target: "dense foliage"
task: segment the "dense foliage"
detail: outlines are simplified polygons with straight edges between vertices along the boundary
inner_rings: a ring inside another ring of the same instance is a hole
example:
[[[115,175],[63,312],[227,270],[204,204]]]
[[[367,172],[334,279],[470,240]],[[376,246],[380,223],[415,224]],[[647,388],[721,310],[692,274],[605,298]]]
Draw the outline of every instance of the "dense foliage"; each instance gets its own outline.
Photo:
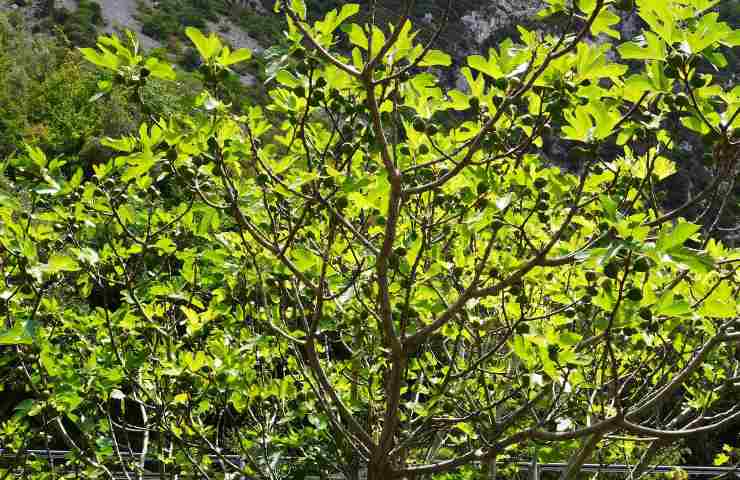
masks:
[[[277,2],[287,21],[285,42],[273,50],[268,104],[240,104],[226,86],[232,67],[252,57],[190,27],[185,32],[200,56],[203,87],[190,106],[168,105],[183,97],[154,98],[179,76],[167,62],[140,54],[133,38],[103,37],[80,53],[104,73],[79,70],[85,82],[66,70],[47,81],[54,106],[90,95],[94,101],[61,110],[90,118],[61,120],[43,142],[19,132],[10,142],[28,141],[25,150],[7,154],[0,191],[0,374],[5,392],[0,411],[0,442],[13,459],[6,470],[30,479],[60,478],[72,463],[82,478],[111,478],[116,471],[134,478],[146,469],[162,477],[233,479],[237,473],[268,480],[340,472],[353,479],[365,468],[369,479],[492,478],[512,460],[568,461],[564,479],[575,478],[588,459],[631,463],[634,478],[683,439],[736,430],[740,419],[740,319],[738,315],[738,250],[721,239],[735,227],[740,151],[740,86],[718,80],[727,65],[724,53],[740,46],[740,33],[721,21],[713,0],[580,0],[577,5],[551,0],[541,16],[559,16],[560,32],[545,33],[523,29],[485,54],[470,56],[459,72],[466,82],[464,89],[447,89],[438,77],[453,61],[437,45],[420,43],[404,12],[391,26],[350,23],[373,14],[349,3],[312,22],[302,0]],[[88,164],[70,152],[71,132],[96,126],[95,114],[124,100],[141,124],[130,133],[104,138]],[[679,138],[700,140],[694,154],[708,180],[699,193],[668,210],[662,197],[685,148]],[[613,26],[632,11],[648,25],[640,38],[624,43]],[[71,449],[69,458],[51,465],[27,453],[27,449]],[[718,463],[736,462],[731,442],[711,454]],[[552,157],[553,143],[569,151],[565,162]],[[601,33],[617,44],[590,42]],[[58,78],[73,78],[69,91]]]

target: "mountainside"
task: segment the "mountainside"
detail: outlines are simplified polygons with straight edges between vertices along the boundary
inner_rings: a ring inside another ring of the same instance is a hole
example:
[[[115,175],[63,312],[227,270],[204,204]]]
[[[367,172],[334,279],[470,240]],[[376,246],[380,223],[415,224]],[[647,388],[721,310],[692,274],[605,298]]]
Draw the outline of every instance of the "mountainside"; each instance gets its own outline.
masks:
[[[156,48],[164,46],[188,25],[215,31],[236,47],[247,47],[259,52],[280,41],[283,19],[272,11],[273,0],[0,0],[0,10],[17,10],[38,19],[56,12],[54,21],[63,25],[73,17],[76,23],[90,22],[97,32],[108,32],[130,29],[138,34],[143,48]],[[516,35],[516,24],[531,25],[535,15],[546,5],[542,0],[420,0],[415,2],[411,17],[415,26],[428,36],[443,24],[443,29],[437,41],[438,46],[452,53],[457,59],[484,50],[507,36]],[[384,0],[377,3],[375,17],[378,22],[393,21],[403,9],[404,0]],[[740,2],[722,0],[718,6],[723,18],[734,26],[740,24]],[[307,0],[309,12],[318,17],[346,2],[339,0]],[[632,38],[639,30],[640,19],[633,12],[617,28],[625,39]],[[728,51],[730,64],[737,63],[735,55]],[[93,15],[79,15],[79,10],[92,11]],[[86,25],[77,25],[82,30]]]
[[[284,19],[272,11],[273,0],[0,0],[0,10],[15,11],[33,20],[38,25],[37,30],[52,29],[59,25],[73,44],[93,46],[97,34],[130,29],[136,33],[143,48],[148,49],[164,47],[171,52],[181,51],[182,32],[187,25],[206,30],[215,31],[235,48],[249,48],[258,54],[281,41]],[[545,5],[544,0],[419,0],[414,3],[411,19],[422,35],[428,38],[442,27],[436,42],[438,47],[452,54],[456,64],[461,64],[468,55],[485,52],[489,48],[507,37],[517,37],[517,24],[535,28],[549,28],[540,19],[535,26],[535,16]],[[373,13],[376,22],[383,23],[395,21],[405,5],[404,0],[383,0],[378,2]],[[733,26],[740,25],[740,2],[723,0],[717,6],[722,18]],[[641,21],[634,11],[616,27],[623,39],[631,39],[640,31]],[[346,2],[339,0],[307,0],[308,11],[316,18]],[[736,77],[740,67],[737,53],[727,50],[726,54],[731,71]],[[242,80],[248,84],[254,83],[255,75],[246,75]],[[550,26],[556,31],[559,26],[556,22]]]

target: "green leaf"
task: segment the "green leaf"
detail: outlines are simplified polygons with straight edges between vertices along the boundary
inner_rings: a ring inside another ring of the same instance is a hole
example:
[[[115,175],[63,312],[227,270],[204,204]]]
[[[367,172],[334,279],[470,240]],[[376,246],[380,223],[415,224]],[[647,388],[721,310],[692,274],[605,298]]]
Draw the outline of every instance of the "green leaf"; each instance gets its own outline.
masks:
[[[137,179],[148,173],[157,162],[157,158],[149,151],[145,151],[127,157],[127,162],[130,166],[125,170],[121,177],[121,182],[128,182],[131,180]]]
[[[672,175],[677,171],[675,163],[665,157],[661,156],[654,161],[653,169],[653,173],[657,176],[660,181]]]
[[[304,0],[291,0],[291,9],[297,14],[300,19],[305,21],[307,16],[307,10],[306,5]]]
[[[16,322],[12,329],[0,332],[0,345],[29,345],[33,344],[36,327],[36,322],[30,320],[20,322]]]
[[[290,88],[294,88],[300,85],[299,79],[293,75],[290,71],[283,69],[278,72],[275,78],[279,83],[286,86]]]
[[[694,31],[686,34],[685,44],[689,47],[687,53],[696,53],[701,52],[716,42],[721,42],[731,35],[733,31],[726,23],[718,22],[718,18],[719,14],[715,12],[711,12],[700,19],[697,23]]]
[[[36,402],[34,399],[25,399],[16,405],[13,410],[21,417],[29,415],[34,406]]]
[[[452,62],[451,56],[448,54],[439,50],[430,50],[419,64],[420,67],[443,66],[450,66]]]
[[[723,282],[718,285],[707,299],[700,305],[699,312],[704,316],[716,318],[732,318],[737,316],[738,312],[738,303],[731,287],[728,282]]]
[[[734,318],[737,314],[737,305],[735,302],[725,301],[718,299],[709,299],[702,304],[700,310],[701,314],[709,317],[720,318]]]
[[[136,214],[133,208],[128,204],[122,204],[116,211],[121,220],[124,225],[134,223]]]
[[[693,235],[701,229],[701,226],[686,222],[677,224],[671,231],[667,225],[661,232],[657,241],[656,250],[665,252],[680,246]]]
[[[101,140],[101,145],[106,146],[118,151],[128,153],[132,152],[136,148],[137,142],[133,137],[124,137],[117,139],[106,137]]]
[[[499,78],[503,76],[503,72],[496,62],[493,54],[487,61],[483,56],[477,55],[469,56],[467,60],[470,67],[493,78]]]
[[[293,259],[297,268],[302,271],[306,271],[309,270],[316,265],[317,261],[316,257],[312,253],[305,249],[299,248],[300,249],[295,249],[291,252],[291,256]]]
[[[728,455],[724,453],[720,453],[714,458],[713,463],[716,466],[720,466],[728,463],[730,459]]]
[[[468,436],[471,437],[475,436],[475,431],[471,425],[467,423],[460,422],[456,424],[455,425],[455,429],[456,428]]]
[[[677,171],[675,163],[668,159],[662,156],[660,156],[653,161],[652,170],[652,174],[657,176],[660,181],[672,175]],[[641,179],[646,178],[649,170],[648,159],[649,155],[641,155],[631,167],[632,174]]]
[[[628,42],[619,46],[617,49],[623,59],[646,60],[664,60],[667,55],[666,46],[663,40],[651,32],[645,32],[643,41],[635,42]]]
[[[670,250],[670,259],[678,264],[683,268],[688,268],[695,272],[704,274],[709,272],[713,268],[714,264],[713,259],[703,252],[696,252],[682,246],[678,246]]]
[[[360,8],[359,4],[347,4],[342,6],[341,10],[338,13],[336,9],[329,11],[323,20],[316,23],[315,27],[317,32],[320,32],[321,35],[330,35],[347,19],[355,15],[359,12]]]
[[[150,58],[145,62],[145,67],[149,70],[152,77],[158,78],[166,80],[175,80],[176,76],[175,72],[173,68],[170,64],[162,62],[155,58]]]
[[[369,45],[369,40],[363,29],[360,25],[353,23],[342,27],[342,31],[347,34],[351,44],[356,46],[364,50],[367,50]]]
[[[55,254],[50,257],[48,262],[42,269],[45,273],[50,274],[67,271],[67,272],[71,272],[80,270],[80,267],[77,261],[70,257],[58,254]]]
[[[121,59],[116,55],[99,44],[98,46],[101,52],[99,52],[91,48],[81,48],[80,51],[86,60],[100,67],[106,68],[115,71],[121,66]]]
[[[225,66],[232,65],[244,61],[249,60],[252,56],[252,52],[248,49],[242,48],[230,53],[227,58],[220,59],[220,63]]]
[[[594,125],[591,117],[589,113],[590,108],[588,106],[584,107],[580,106],[573,111],[566,111],[564,115],[569,125],[562,128],[563,133],[566,134],[564,138],[584,142],[590,141],[593,137],[593,133]]]
[[[599,197],[599,200],[608,218],[613,222],[617,222],[618,220],[617,216],[618,210],[618,206],[617,202],[607,195],[602,193]]]
[[[578,8],[582,11],[587,14],[591,14],[595,8],[596,4],[596,0],[578,0],[577,5],[578,3]]]
[[[44,152],[40,148],[30,145],[26,145],[26,150],[29,157],[33,162],[36,166],[42,169],[46,167],[48,163],[47,157]]]
[[[187,27],[185,32],[188,37],[193,43],[204,61],[208,61],[215,57],[220,51],[222,49],[222,45],[219,39],[212,32],[207,38],[199,29],[192,27]]]
[[[153,245],[164,254],[171,254],[177,250],[177,245],[168,237],[162,237]]]
[[[619,23],[620,17],[612,12],[608,9],[602,9],[594,21],[591,28],[591,34],[595,36],[604,33],[613,38],[620,39],[621,35],[619,31],[611,27],[611,26]]]
[[[655,308],[655,314],[659,315],[674,316],[679,316],[687,314],[691,312],[691,307],[689,303],[684,300],[674,300],[674,295],[672,291],[666,291],[660,298]]]

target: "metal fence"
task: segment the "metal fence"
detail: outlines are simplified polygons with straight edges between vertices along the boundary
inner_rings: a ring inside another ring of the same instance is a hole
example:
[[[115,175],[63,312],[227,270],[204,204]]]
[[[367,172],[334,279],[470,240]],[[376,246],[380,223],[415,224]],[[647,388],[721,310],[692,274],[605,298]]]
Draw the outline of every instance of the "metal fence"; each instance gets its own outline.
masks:
[[[706,479],[718,478],[727,479],[740,479],[740,465],[730,466],[677,466],[657,465],[649,467],[648,473],[669,473],[679,469],[685,472],[689,478]],[[535,464],[525,461],[501,463],[502,467],[516,465],[520,471],[528,473],[530,478],[539,478],[538,472],[562,472],[567,468],[567,463],[543,463]],[[598,473],[625,478],[634,466],[622,464],[585,464],[580,470],[587,473]],[[62,450],[26,450],[23,454],[42,459],[60,461],[65,460],[71,452]],[[0,448],[0,465],[16,457],[17,452],[9,452]],[[161,476],[157,472],[150,471],[143,476],[143,480],[161,480]],[[241,457],[233,455],[224,455],[228,459],[237,464],[241,463]],[[121,479],[126,480],[127,476],[122,472],[115,472],[116,480]],[[140,457],[139,453],[127,453],[121,452],[123,457]],[[331,476],[332,480],[342,480],[343,476]],[[234,480],[251,480],[244,477],[238,478]],[[536,472],[532,472],[533,468],[537,468]],[[311,480],[310,476],[304,480]],[[169,480],[170,476],[164,477]]]

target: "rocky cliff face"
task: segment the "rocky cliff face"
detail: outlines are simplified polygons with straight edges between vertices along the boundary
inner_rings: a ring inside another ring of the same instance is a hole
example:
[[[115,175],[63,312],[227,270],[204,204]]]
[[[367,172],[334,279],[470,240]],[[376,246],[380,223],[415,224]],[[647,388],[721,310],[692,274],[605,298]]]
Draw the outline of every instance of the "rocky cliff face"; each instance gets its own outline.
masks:
[[[488,39],[499,31],[512,25],[531,18],[543,7],[543,2],[539,0],[495,0],[487,2],[478,2],[483,5],[462,15],[460,20],[469,31],[476,43],[482,46]]]

